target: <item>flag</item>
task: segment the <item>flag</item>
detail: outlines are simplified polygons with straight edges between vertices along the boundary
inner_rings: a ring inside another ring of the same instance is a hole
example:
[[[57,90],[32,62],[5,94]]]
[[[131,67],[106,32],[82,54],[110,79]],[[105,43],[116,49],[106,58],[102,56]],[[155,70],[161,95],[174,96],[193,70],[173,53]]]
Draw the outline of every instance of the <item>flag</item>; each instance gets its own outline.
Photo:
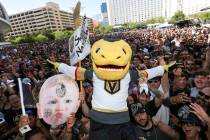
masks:
[[[73,65],[74,65],[85,58],[90,52],[90,44],[88,28],[88,24],[86,16],[85,15],[81,23],[81,26],[75,30],[74,34],[70,37],[69,42],[69,48],[70,60],[70,64]]]
[[[25,109],[26,108],[36,108],[36,101],[35,103],[34,97],[31,90],[30,85],[31,87],[31,80],[28,78],[23,78],[25,79],[20,80],[22,79],[18,80],[20,94],[20,98],[21,97],[23,101],[22,103],[24,104],[21,106]]]

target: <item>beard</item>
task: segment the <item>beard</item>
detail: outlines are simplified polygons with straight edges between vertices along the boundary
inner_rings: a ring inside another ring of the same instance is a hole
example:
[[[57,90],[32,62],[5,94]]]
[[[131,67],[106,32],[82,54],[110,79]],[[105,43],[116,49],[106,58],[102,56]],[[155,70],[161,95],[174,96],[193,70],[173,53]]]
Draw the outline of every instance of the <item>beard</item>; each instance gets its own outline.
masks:
[[[139,126],[144,128],[145,127],[148,125],[149,122],[148,119],[144,125],[140,124],[142,123],[136,122]]]
[[[147,119],[146,123],[142,125],[142,124],[136,121],[137,125],[138,125],[143,128],[144,128],[148,125],[149,121],[149,119]]]

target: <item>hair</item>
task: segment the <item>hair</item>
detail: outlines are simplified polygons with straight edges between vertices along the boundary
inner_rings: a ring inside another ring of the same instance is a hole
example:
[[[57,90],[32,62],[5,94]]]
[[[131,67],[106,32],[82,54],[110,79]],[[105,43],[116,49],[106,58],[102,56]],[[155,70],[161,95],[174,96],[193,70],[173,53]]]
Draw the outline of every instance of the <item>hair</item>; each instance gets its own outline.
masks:
[[[201,71],[196,71],[194,75],[195,77],[200,75],[201,76],[208,76],[210,74],[206,71],[200,70]]]
[[[36,128],[33,129],[27,133],[26,132],[25,139],[26,140],[30,140],[31,137],[39,133],[43,133],[42,134],[44,133],[40,130],[42,129]]]

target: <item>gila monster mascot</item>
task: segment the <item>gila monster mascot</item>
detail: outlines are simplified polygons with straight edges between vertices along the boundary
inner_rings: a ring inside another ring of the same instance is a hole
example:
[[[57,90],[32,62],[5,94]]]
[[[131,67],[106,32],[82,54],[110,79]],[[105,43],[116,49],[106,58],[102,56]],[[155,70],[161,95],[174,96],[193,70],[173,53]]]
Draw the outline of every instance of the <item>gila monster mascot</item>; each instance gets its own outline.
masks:
[[[135,70],[129,70],[132,53],[131,47],[125,41],[121,40],[110,42],[106,40],[102,39],[93,44],[91,50],[91,54],[92,64],[93,70],[87,70],[83,68],[79,67],[69,66],[63,63],[60,63],[49,61],[49,63],[53,64],[59,71],[67,75],[76,80],[85,80],[87,79],[92,80],[93,84],[92,107],[90,111],[90,116],[91,120],[90,127],[90,140],[133,140],[132,135],[129,131],[131,130],[130,125],[130,119],[127,105],[127,101],[129,84],[132,81],[137,83],[142,73],[148,79],[161,75],[163,75],[164,71],[169,66],[159,66],[154,68],[139,72]]]

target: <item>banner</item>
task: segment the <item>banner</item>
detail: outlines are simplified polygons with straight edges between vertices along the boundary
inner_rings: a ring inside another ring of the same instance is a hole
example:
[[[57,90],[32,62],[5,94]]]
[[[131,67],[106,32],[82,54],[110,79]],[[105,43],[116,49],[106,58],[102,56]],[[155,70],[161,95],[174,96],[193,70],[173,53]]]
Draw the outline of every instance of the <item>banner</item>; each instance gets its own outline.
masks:
[[[74,34],[70,37],[69,42],[69,47],[70,61],[70,65],[74,65],[85,58],[90,52],[90,44],[88,28],[88,24],[86,16],[85,15],[81,23],[81,26],[75,30]]]

